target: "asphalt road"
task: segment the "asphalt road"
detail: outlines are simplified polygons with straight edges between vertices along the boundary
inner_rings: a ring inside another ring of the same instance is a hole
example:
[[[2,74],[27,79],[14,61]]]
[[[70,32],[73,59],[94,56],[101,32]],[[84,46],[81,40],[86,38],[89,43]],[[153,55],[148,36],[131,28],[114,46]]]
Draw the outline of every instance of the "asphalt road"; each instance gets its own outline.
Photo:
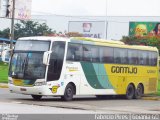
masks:
[[[7,88],[0,88],[0,113],[32,113],[36,114],[41,113],[48,114],[52,113],[57,114],[62,114],[60,113],[67,114],[71,114],[75,113],[76,114],[91,113],[95,114],[96,113],[107,113],[105,114],[117,113],[134,114],[138,113],[147,114],[145,113],[154,114],[160,114],[160,100],[146,100],[142,99],[138,100],[127,100],[121,97],[112,97],[104,99],[98,99],[94,96],[87,96],[79,97],[81,96],[76,96],[73,101],[69,102],[65,102],[60,99],[61,98],[51,97],[45,97],[40,101],[36,101],[31,98],[31,96],[12,93],[11,94]]]

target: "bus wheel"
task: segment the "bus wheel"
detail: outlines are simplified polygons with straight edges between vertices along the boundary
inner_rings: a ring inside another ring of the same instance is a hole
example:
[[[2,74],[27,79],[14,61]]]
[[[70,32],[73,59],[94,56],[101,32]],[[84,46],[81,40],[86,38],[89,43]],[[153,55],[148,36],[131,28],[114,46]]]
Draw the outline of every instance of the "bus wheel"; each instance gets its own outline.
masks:
[[[138,84],[137,89],[136,89],[134,98],[139,99],[142,97],[143,93],[143,88],[142,84]]]
[[[64,96],[60,97],[63,99],[61,100],[70,101],[73,99],[74,90],[74,87],[70,84],[68,84],[65,90],[64,95]]]
[[[127,100],[128,99],[132,99],[134,97],[135,91],[134,86],[131,84],[129,84],[127,88],[126,95]]]
[[[41,95],[31,95],[34,100],[39,100],[43,97]]]

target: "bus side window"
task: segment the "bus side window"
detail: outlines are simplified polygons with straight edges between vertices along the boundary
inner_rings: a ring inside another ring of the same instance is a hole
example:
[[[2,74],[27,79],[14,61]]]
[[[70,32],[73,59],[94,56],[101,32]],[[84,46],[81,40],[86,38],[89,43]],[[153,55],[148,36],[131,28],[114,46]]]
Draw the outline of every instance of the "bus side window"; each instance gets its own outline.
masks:
[[[91,46],[91,52],[92,62],[99,62],[99,48],[95,46]]]
[[[83,45],[83,61],[92,61],[92,57],[90,56],[92,56],[90,46],[86,45]]]
[[[136,65],[138,65],[138,51],[137,50],[129,49],[128,52],[128,60],[129,64]]]
[[[120,54],[121,64],[127,64],[128,62],[128,57],[127,53],[128,53],[127,49],[120,49]]]
[[[73,44],[69,43],[68,45],[67,56],[66,60],[67,58],[67,60],[76,61],[81,61],[82,59],[82,46],[79,44]]]
[[[75,54],[73,50],[72,49],[68,49],[67,54],[67,60],[69,60],[74,61],[75,57]]]
[[[149,65],[148,61],[149,62],[148,60],[149,56],[147,51],[140,51],[138,52],[139,60],[139,65]]]
[[[100,47],[100,53],[99,51],[100,55],[100,62],[107,63],[113,63],[114,62],[113,59],[113,48],[109,47]]]
[[[158,60],[157,55],[159,53],[155,52],[149,52],[149,65],[152,66],[156,66],[157,64],[157,58]]]
[[[99,48],[93,45],[83,45],[83,61],[97,62],[99,62]]]
[[[119,63],[117,64],[121,63],[120,54],[120,52],[118,48],[114,48],[114,63]]]

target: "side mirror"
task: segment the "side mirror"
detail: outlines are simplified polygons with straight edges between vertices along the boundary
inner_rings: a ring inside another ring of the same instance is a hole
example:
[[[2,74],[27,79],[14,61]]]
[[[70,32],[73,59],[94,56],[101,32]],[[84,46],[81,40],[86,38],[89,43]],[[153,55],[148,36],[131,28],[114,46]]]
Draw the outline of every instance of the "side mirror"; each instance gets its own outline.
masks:
[[[49,55],[53,52],[51,51],[46,51],[45,53],[44,51],[43,58],[43,64],[48,65],[49,65],[49,58],[48,60]]]

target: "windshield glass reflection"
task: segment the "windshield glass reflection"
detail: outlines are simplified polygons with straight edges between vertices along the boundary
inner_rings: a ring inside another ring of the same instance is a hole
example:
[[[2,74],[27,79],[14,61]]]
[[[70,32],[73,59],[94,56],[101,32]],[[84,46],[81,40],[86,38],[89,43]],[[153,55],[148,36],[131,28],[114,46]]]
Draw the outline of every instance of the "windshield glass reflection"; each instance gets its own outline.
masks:
[[[29,80],[41,79],[45,77],[45,70],[46,66],[44,65],[42,61],[43,61],[43,52],[28,52],[26,53],[14,53],[13,57],[12,57],[10,69],[9,75],[13,77],[13,78],[20,79],[31,79]]]

